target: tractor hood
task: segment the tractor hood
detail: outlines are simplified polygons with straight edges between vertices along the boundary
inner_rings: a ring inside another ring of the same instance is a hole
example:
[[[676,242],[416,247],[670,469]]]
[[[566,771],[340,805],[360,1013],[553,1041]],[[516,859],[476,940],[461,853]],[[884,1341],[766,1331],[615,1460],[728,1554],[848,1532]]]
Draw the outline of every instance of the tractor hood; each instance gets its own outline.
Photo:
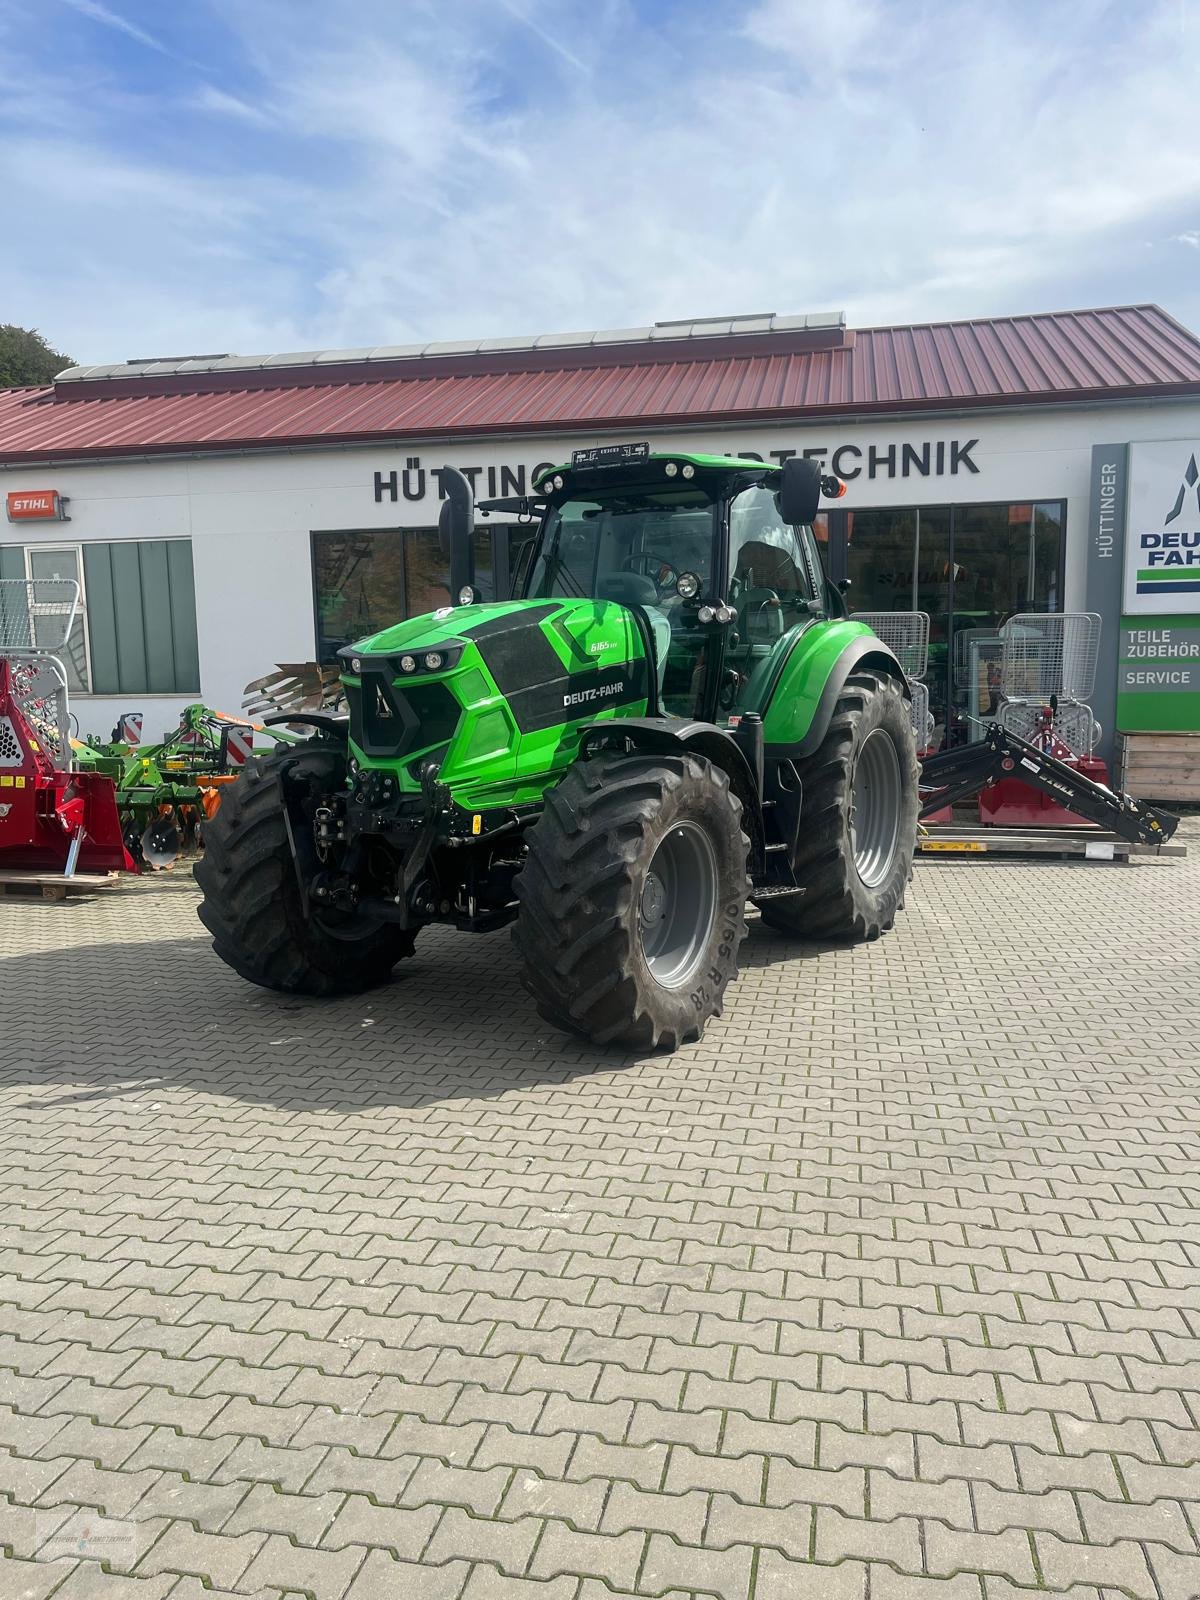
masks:
[[[614,602],[587,598],[513,601],[444,608],[405,620],[340,651],[342,662],[349,667],[352,657],[391,658],[440,651],[446,654],[474,644],[484,656],[524,658],[521,688],[565,674],[588,673],[642,654],[628,609]],[[511,684],[496,680],[501,693],[509,692]],[[537,676],[534,662],[539,656],[544,671]],[[513,675],[502,669],[501,676],[507,679]]]
[[[412,617],[356,642],[352,647],[353,653],[376,655],[425,650],[453,641],[463,642],[467,630],[516,610],[541,603],[508,601],[489,605],[446,606],[432,612]],[[342,651],[343,661],[351,651]]]
[[[619,603],[594,599],[556,598],[447,608],[402,622],[340,651],[354,753],[362,764],[392,766],[402,790],[413,787],[426,760],[437,755],[442,781],[451,785],[544,780],[545,771],[570,760],[580,724],[600,717],[644,714],[651,689],[651,651],[632,611]]]

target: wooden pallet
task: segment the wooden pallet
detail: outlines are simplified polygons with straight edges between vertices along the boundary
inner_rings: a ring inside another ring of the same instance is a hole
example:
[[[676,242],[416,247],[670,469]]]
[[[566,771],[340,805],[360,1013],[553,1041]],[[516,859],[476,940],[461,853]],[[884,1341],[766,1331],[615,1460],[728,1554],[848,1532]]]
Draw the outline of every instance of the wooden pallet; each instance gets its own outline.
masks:
[[[1151,801],[1178,801],[1200,803],[1200,733],[1133,733],[1118,735],[1117,745],[1116,781],[1122,789]]]
[[[918,836],[917,851],[919,856],[935,859],[942,856],[961,857],[980,855],[1129,862],[1136,858],[1165,856],[1186,857],[1186,846],[1180,842],[1154,846],[1125,841],[1115,834],[1091,827],[1052,829],[1009,829],[971,825],[947,825],[928,828]]]
[[[50,901],[63,901],[70,895],[76,896],[114,887],[122,875],[116,872],[100,873],[78,873],[69,878],[59,874],[0,870],[0,895],[23,895],[27,898],[39,898]]]

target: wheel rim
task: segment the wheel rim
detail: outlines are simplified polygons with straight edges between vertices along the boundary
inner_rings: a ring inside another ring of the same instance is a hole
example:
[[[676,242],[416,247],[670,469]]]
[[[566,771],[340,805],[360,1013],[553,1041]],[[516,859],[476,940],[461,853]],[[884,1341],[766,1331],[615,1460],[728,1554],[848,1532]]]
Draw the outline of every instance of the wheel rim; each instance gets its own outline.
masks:
[[[901,777],[899,759],[893,740],[884,729],[874,729],[867,737],[859,751],[855,767],[850,813],[850,826],[854,865],[860,879],[867,888],[875,888],[884,882],[891,870],[898,849],[901,794]]]
[[[675,823],[659,844],[647,871],[638,906],[639,933],[647,966],[658,985],[673,990],[687,984],[703,960],[716,916],[717,902],[717,865],[714,851],[707,834],[693,822]]]

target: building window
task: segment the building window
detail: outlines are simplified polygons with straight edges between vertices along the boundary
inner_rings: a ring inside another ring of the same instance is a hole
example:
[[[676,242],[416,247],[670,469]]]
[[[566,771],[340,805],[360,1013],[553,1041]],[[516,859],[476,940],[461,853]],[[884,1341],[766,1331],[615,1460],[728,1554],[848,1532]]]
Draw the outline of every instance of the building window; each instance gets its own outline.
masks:
[[[449,564],[442,554],[437,529],[316,530],[311,535],[317,661],[326,664],[335,662],[339,650],[411,616],[420,615],[451,604]],[[528,526],[502,524],[477,528],[475,535],[476,588],[483,601],[511,594],[523,543],[530,537]]]
[[[197,694],[200,687],[192,557],[190,540],[91,542],[73,546],[4,546],[0,551],[0,577],[72,579],[80,585],[80,605],[68,645],[61,652],[71,692],[98,695],[151,694]],[[37,636],[38,609],[35,603],[33,624]],[[58,625],[48,617],[48,629]]]
[[[336,662],[339,649],[368,636],[404,616],[403,534],[399,529],[324,531],[312,534],[312,551],[317,661],[324,663]]]
[[[847,603],[852,611],[926,611],[931,619],[929,665],[926,676],[935,723],[935,744],[958,743],[979,737],[997,702],[994,667],[998,654],[998,630],[1014,612],[1061,610],[1065,535],[1065,502],[1052,502],[894,508],[845,512],[844,550],[837,553],[851,582]]]
[[[66,672],[69,693],[88,693],[89,685],[86,611],[78,547],[49,548],[32,546],[24,551],[27,579],[76,581],[80,589],[80,600],[66,645],[60,645],[63,617],[58,606],[41,606],[35,598],[30,605],[33,643],[38,647],[52,649],[62,662]]]
[[[451,604],[449,564],[442,555],[437,531],[431,529],[409,530],[405,536],[406,615],[418,615]],[[475,531],[474,542],[475,587],[482,601],[495,598],[492,543],[493,529],[481,528]]]

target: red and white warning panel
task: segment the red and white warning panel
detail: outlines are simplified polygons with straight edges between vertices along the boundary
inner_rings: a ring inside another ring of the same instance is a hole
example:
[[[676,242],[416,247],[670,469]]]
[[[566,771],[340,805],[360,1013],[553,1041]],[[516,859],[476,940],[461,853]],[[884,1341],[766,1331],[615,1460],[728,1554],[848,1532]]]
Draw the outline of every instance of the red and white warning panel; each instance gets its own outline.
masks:
[[[126,713],[121,716],[118,723],[117,736],[118,740],[132,746],[140,744],[142,737],[144,718],[143,713]]]
[[[242,766],[254,753],[253,745],[254,730],[247,726],[233,726],[227,729],[226,760],[229,767]]]
[[[10,491],[5,498],[8,521],[13,522],[36,520],[49,520],[64,521],[69,519],[65,510],[66,500],[55,490]]]

